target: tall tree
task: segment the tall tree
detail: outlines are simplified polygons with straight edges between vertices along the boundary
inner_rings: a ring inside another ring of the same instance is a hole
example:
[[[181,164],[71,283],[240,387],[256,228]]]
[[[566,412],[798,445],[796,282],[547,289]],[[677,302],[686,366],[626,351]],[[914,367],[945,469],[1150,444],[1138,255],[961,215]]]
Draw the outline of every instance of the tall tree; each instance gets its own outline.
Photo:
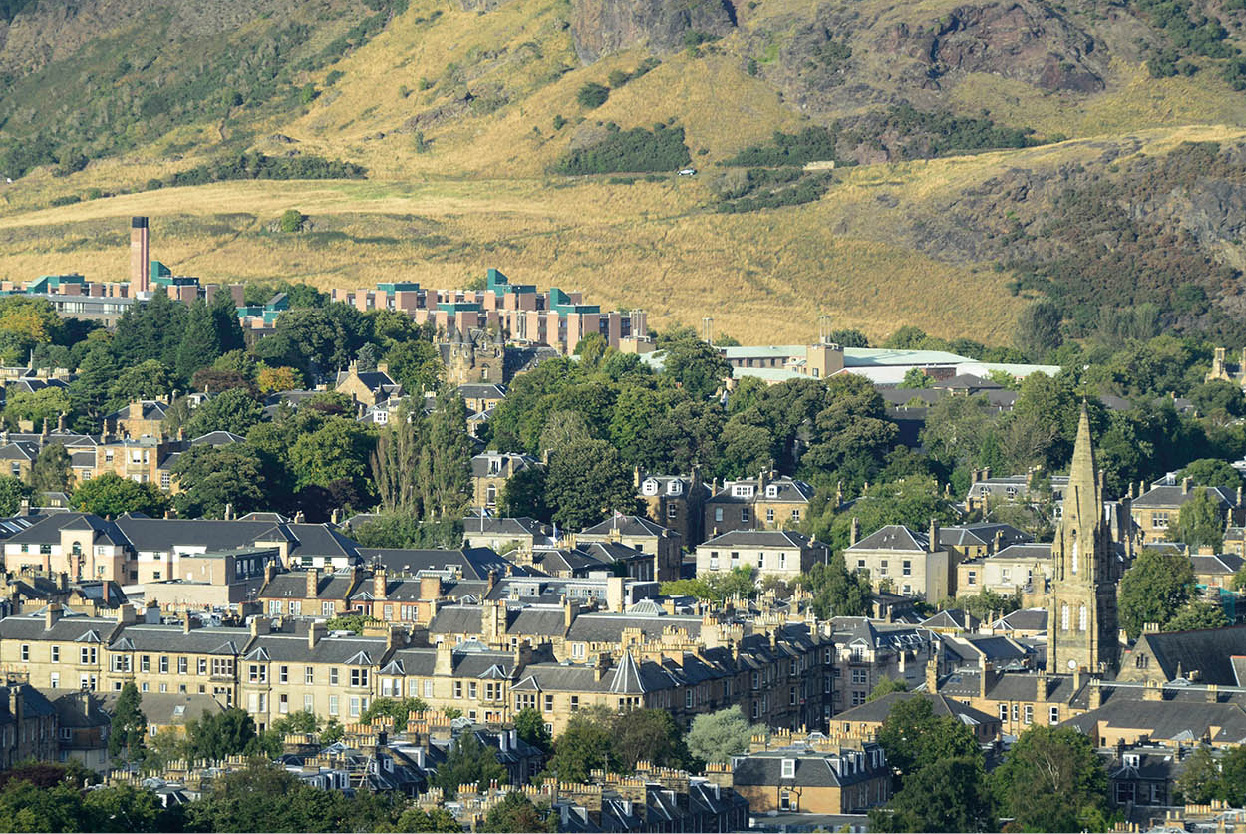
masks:
[[[30,472],[30,485],[33,493],[54,492],[63,492],[68,489],[71,459],[65,446],[60,443],[50,443],[42,448],[32,465]]]
[[[888,761],[896,773],[896,782],[900,787],[911,776],[938,762],[959,758],[982,758],[977,741],[969,727],[950,717],[934,715],[932,701],[924,695],[896,701],[892,706],[878,733],[878,741],[884,748]]]
[[[1195,583],[1192,565],[1188,557],[1174,550],[1147,548],[1139,553],[1121,579],[1118,596],[1119,621],[1130,639],[1136,639],[1146,623],[1155,623],[1161,627],[1171,619],[1189,599]]]
[[[633,512],[636,504],[632,477],[617,451],[604,440],[586,440],[556,451],[551,457],[547,478],[546,499],[553,510],[552,520],[564,526],[578,530],[597,521],[608,511]]]
[[[1195,494],[1182,506],[1179,512],[1177,525],[1169,530],[1169,540],[1183,542],[1194,552],[1203,547],[1211,547],[1214,552],[1219,552],[1223,544],[1223,536],[1226,528],[1227,520],[1220,503],[1207,488],[1201,487],[1194,490]]]
[[[507,780],[507,771],[497,760],[496,753],[492,747],[482,744],[472,730],[464,730],[454,740],[446,760],[437,770],[436,785],[442,788],[448,798],[454,797],[460,785],[475,783],[486,789],[492,780],[504,785]]]
[[[170,300],[164,292],[153,292],[151,299],[145,303],[131,306],[118,322],[113,341],[114,354],[124,366],[133,366],[149,359],[156,359],[166,366],[176,368],[186,322],[187,309],[184,304]]]
[[[456,391],[447,387],[438,394],[436,407],[429,421],[429,447],[433,480],[433,502],[429,512],[430,516],[442,519],[459,517],[469,501],[471,451],[466,425],[467,412],[463,399]]]
[[[991,783],[1007,815],[1012,816],[1024,830],[1049,831],[1104,830],[1108,805],[1108,783],[1106,771],[1089,738],[1075,729],[1032,725],[1015,743],[1002,764],[992,775]]]
[[[13,517],[19,512],[21,500],[32,494],[30,488],[17,477],[9,475],[0,475],[0,517]]]
[[[187,314],[181,342],[178,348],[175,369],[179,377],[188,381],[201,368],[211,365],[221,353],[221,346],[212,313],[200,299],[191,304]]]
[[[98,424],[98,420],[104,413],[110,397],[111,386],[116,379],[119,371],[118,360],[109,341],[99,340],[92,343],[84,355],[78,367],[78,375],[69,385],[70,395],[76,409],[84,414],[93,422]]]
[[[127,762],[142,761],[146,755],[146,740],[148,728],[147,718],[141,709],[142,697],[134,681],[129,681],[124,684],[113,711],[108,744],[109,754],[113,759]]]
[[[1058,307],[1050,302],[1039,301],[1024,310],[1018,320],[1015,333],[1015,345],[1033,361],[1041,361],[1053,350],[1057,349],[1063,340],[1060,329],[1061,315]]]
[[[669,342],[666,346],[663,367],[663,375],[682,388],[694,399],[703,399],[712,395],[723,386],[724,381],[732,377],[732,367],[717,349],[694,336]]]
[[[872,809],[869,815],[871,830],[886,832],[977,832],[998,830],[992,799],[986,787],[984,771],[980,760],[973,757],[956,756],[935,760],[910,777],[886,809]]]
[[[115,517],[127,513],[141,513],[158,518],[168,506],[167,496],[151,483],[139,483],[112,473],[107,473],[99,477],[82,483],[74,491],[71,502],[76,509],[104,517]]]
[[[194,438],[213,431],[226,431],[244,435],[254,426],[264,420],[264,408],[243,388],[233,388],[212,397],[192,411],[184,426],[187,437]]]
[[[208,308],[216,336],[217,347],[221,354],[245,349],[245,338],[238,317],[236,304],[229,292],[219,291]]]
[[[518,737],[522,740],[546,753],[552,749],[552,740],[550,732],[546,728],[543,715],[533,707],[525,707],[515,714],[513,721]]]
[[[688,766],[687,753],[680,728],[676,725],[670,712],[662,709],[637,709],[623,712],[613,718],[612,725],[615,752],[619,760],[620,767],[627,772],[633,771],[640,760],[648,761],[658,766],[678,768]]]
[[[191,447],[180,455],[174,465],[173,474],[177,476],[179,492],[172,499],[179,516],[186,518],[223,518],[226,506],[231,506],[236,513],[244,514],[264,507],[264,477],[262,464],[256,452],[245,442],[216,447],[204,444]]]
[[[427,420],[420,409],[409,410],[404,403],[378,433],[376,447],[371,459],[372,473],[383,509],[390,512],[400,512],[420,518],[426,517],[416,481],[416,475],[421,455],[426,453],[427,439]]]
[[[545,769],[561,781],[579,782],[586,781],[593,770],[600,769],[612,772],[619,772],[618,759],[614,749],[615,740],[607,721],[602,720],[587,710],[581,710],[572,716],[562,734],[554,742],[554,753],[547,763]]]
[[[733,706],[716,712],[697,715],[693,720],[686,739],[689,753],[708,763],[729,763],[733,756],[747,752],[751,737],[757,733],[765,734],[765,728],[751,726],[739,706]]]

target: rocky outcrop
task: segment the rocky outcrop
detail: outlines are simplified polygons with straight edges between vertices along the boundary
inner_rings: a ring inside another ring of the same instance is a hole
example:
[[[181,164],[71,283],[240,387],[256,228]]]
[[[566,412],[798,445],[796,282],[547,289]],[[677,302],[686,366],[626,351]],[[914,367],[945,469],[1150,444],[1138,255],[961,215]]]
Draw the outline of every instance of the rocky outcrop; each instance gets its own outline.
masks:
[[[572,30],[576,52],[581,61],[590,63],[607,54],[644,44],[656,52],[670,51],[684,47],[688,35],[696,33],[714,36],[727,35],[735,27],[735,12],[730,0],[573,0]]]
[[[909,56],[925,66],[929,77],[936,80],[951,74],[981,72],[1012,78],[1049,90],[1070,90],[1080,92],[1097,92],[1104,88],[1102,73],[1107,60],[1103,46],[1047,4],[1033,0],[962,6],[930,25],[914,28],[902,23],[894,26],[879,45],[882,49]]]
[[[289,18],[297,12],[300,4],[295,0],[213,0],[209,2],[187,2],[181,0],[85,0],[81,2],[42,2],[29,4],[8,23],[0,22],[0,70],[19,74],[39,68],[50,62],[65,59],[84,46],[102,37],[122,33],[135,26],[163,25],[170,41],[213,36],[236,30],[262,17]]]

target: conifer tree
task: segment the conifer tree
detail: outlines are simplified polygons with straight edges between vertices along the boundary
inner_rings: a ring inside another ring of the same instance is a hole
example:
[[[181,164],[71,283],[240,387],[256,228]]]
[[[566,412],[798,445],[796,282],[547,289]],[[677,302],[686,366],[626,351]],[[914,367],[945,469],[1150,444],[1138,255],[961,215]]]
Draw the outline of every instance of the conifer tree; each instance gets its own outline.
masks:
[[[109,739],[109,756],[126,761],[141,761],[146,755],[147,719],[141,708],[141,696],[136,685],[132,681],[125,684],[117,701],[112,718],[112,724]]]
[[[178,375],[184,379],[190,379],[194,372],[214,362],[221,352],[217,330],[213,320],[213,315],[202,301],[197,300],[190,306],[175,365]]]

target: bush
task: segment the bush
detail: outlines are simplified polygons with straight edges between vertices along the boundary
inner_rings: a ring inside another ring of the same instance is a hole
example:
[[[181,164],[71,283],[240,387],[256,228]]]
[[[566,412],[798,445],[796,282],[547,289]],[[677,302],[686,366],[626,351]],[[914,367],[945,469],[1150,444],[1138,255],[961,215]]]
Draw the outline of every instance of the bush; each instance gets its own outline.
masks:
[[[296,209],[288,209],[282,215],[279,222],[279,228],[282,233],[295,233],[301,231],[306,220],[306,216]]]
[[[561,159],[555,168],[557,172],[568,174],[583,174],[625,172],[646,172],[676,170],[691,164],[691,155],[684,141],[684,131],[682,127],[668,128],[660,125],[651,131],[640,128],[620,131],[616,125],[608,125],[613,129],[604,140],[590,147],[574,149]]]
[[[582,86],[577,93],[576,98],[577,102],[583,107],[591,109],[596,108],[602,105],[608,100],[610,92],[609,88],[603,85],[593,82],[589,82]]]
[[[723,164],[730,166],[751,167],[791,166],[803,165],[809,162],[835,160],[836,144],[839,137],[839,127],[809,127],[797,134],[791,134],[775,131],[770,144],[750,146]]]
[[[753,169],[748,172],[748,185],[742,196],[723,199],[718,210],[723,213],[742,213],[772,208],[806,204],[820,199],[828,189],[833,177],[828,173],[807,173],[790,169],[768,170]],[[740,193],[738,189],[722,193]]]
[[[305,155],[288,158],[270,157],[260,153],[245,153],[238,156],[223,159],[170,175],[163,180],[149,180],[146,190],[154,190],[164,186],[171,187],[203,184],[222,181],[253,179],[287,180],[346,179],[366,179],[367,169],[357,164],[335,160],[331,161],[314,155]]]

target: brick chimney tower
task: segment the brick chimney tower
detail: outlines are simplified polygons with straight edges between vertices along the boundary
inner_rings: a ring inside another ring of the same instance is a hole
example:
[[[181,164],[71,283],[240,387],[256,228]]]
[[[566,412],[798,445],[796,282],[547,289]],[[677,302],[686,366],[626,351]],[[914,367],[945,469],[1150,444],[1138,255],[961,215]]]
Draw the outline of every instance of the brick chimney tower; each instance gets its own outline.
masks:
[[[150,291],[150,269],[149,226],[147,217],[133,217],[131,225],[131,278],[132,292],[145,293]]]

